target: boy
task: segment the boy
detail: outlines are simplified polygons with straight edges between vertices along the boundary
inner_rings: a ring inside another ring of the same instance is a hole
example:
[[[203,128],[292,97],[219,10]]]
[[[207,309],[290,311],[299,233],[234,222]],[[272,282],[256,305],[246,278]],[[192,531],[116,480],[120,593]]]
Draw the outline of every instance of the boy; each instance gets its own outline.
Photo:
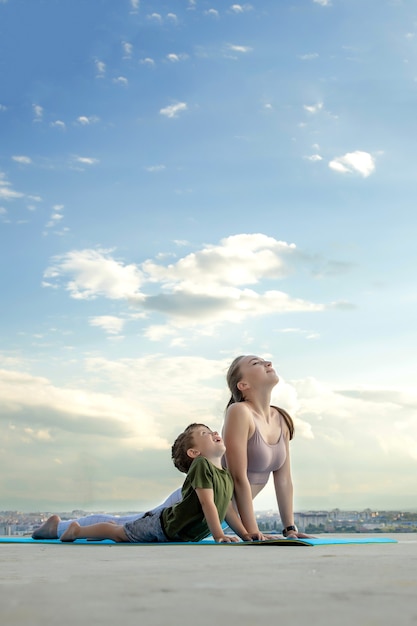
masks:
[[[70,542],[80,538],[101,539],[110,539],[116,542],[198,542],[211,533],[216,542],[238,542],[237,537],[224,534],[221,523],[225,519],[229,526],[245,541],[251,541],[252,537],[243,526],[232,504],[233,482],[229,471],[222,468],[221,459],[225,451],[225,446],[219,434],[210,430],[206,425],[194,423],[190,425],[177,438],[172,447],[172,458],[175,466],[187,476],[182,488],[182,501],[155,513],[147,513],[144,517],[127,522],[122,527],[108,521],[81,527],[75,520],[59,538],[64,542]]]

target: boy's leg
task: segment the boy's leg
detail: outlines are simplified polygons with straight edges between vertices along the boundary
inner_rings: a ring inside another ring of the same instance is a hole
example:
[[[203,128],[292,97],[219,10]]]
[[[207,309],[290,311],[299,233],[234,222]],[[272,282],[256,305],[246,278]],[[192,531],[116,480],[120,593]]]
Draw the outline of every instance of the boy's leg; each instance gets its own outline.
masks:
[[[90,539],[110,539],[116,542],[128,542],[129,540],[126,535],[123,527],[113,523],[114,522],[105,522],[94,524],[87,526],[81,526],[77,521],[73,521],[66,531],[61,535],[60,540],[63,542],[71,542],[81,538]]]
[[[154,514],[150,513],[141,518],[131,522],[126,523],[124,526],[125,533],[129,542],[136,543],[162,543],[169,542],[169,539],[164,534],[161,523],[161,514],[159,513]]]
[[[53,516],[39,528],[35,530],[32,536],[35,539],[51,539],[60,538],[74,521],[78,522],[80,526],[87,526],[103,522],[112,522],[121,526],[128,522],[134,521],[144,516],[144,513],[137,513],[124,516],[114,516],[106,514],[96,514],[90,515],[74,520],[60,520],[57,516]],[[182,500],[182,491],[180,487],[168,496],[164,502],[150,511],[150,513],[159,513],[165,508]],[[57,518],[59,522],[54,521],[51,525],[50,520]]]
[[[80,526],[87,526],[103,522],[112,522],[115,524],[122,526],[128,521],[130,521],[142,516],[143,514],[136,513],[124,516],[115,516],[107,514],[93,514],[76,519],[66,520],[60,520],[58,524],[57,533],[58,539],[69,527],[73,521],[77,521]]]

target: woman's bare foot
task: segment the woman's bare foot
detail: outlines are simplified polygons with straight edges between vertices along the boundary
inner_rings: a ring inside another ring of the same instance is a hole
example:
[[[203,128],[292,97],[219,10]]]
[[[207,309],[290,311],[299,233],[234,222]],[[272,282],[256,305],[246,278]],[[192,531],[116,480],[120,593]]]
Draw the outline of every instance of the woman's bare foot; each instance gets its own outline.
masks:
[[[72,542],[76,540],[78,535],[78,532],[81,527],[79,523],[74,521],[69,526],[65,532],[61,535],[60,540],[63,542]]]
[[[46,539],[57,539],[58,537],[57,531],[58,527],[58,523],[61,521],[59,515],[52,515],[42,525],[33,532],[32,538],[37,540]]]

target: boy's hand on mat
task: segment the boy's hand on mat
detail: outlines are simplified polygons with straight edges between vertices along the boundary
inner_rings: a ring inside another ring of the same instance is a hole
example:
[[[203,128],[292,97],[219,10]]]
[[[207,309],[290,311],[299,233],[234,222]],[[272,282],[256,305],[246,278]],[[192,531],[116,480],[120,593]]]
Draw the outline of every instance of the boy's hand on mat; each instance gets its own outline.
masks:
[[[223,536],[215,537],[215,541],[219,543],[228,543],[239,542],[239,538],[235,536],[229,535],[221,535]]]

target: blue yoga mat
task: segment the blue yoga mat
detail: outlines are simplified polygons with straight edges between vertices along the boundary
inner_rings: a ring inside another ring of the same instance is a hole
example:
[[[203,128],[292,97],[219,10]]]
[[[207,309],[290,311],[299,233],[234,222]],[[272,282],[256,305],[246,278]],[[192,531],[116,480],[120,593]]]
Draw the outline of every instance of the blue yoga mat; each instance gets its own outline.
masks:
[[[83,539],[79,539],[74,542],[62,542],[57,539],[34,540],[30,537],[12,536],[0,537],[0,543],[28,544],[39,545],[47,544],[66,545],[88,545],[92,546],[103,545],[128,546],[163,546],[176,545],[187,546],[191,545],[208,546],[263,546],[319,546],[341,544],[361,544],[384,543],[398,543],[394,539],[383,537],[373,537],[369,538],[363,537],[324,537],[305,539],[287,539],[279,538],[262,542],[217,543],[212,540],[204,540],[200,542],[180,542],[158,543],[116,543],[111,540],[94,541]]]

